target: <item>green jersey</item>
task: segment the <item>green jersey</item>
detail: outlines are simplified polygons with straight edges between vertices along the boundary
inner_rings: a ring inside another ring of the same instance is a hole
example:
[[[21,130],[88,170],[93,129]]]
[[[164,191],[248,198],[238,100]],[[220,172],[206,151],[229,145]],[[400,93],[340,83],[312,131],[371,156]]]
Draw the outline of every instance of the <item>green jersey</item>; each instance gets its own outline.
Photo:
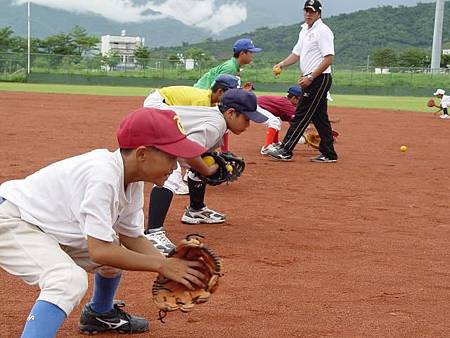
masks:
[[[197,88],[206,89],[210,89],[214,83],[218,75],[224,74],[228,74],[236,76],[240,71],[240,66],[238,63],[236,58],[232,57],[232,58],[217,66],[211,69],[207,72],[195,83],[193,87]]]

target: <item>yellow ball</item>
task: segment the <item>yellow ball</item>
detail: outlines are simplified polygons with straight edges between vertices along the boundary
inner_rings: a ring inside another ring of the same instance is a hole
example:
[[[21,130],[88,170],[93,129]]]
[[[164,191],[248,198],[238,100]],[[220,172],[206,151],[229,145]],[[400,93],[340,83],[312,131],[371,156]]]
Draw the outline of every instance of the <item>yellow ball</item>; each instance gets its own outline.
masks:
[[[274,66],[272,70],[273,74],[277,76],[281,74],[282,70],[282,68],[280,67]]]
[[[209,155],[203,157],[202,158],[204,162],[207,166],[211,166],[216,163],[215,162],[215,161],[213,157]]]
[[[406,147],[408,146],[403,145],[400,147],[400,151],[402,152],[406,152],[408,148]]]
[[[227,164],[226,168],[229,174],[230,172],[230,175],[233,171],[233,166],[231,164]]]

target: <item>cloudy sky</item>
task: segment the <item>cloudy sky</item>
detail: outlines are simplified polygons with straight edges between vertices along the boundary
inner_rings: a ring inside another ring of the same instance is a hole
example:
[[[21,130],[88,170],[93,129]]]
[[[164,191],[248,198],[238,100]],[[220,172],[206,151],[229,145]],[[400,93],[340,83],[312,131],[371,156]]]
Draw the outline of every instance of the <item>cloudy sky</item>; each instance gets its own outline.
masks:
[[[95,14],[120,23],[140,23],[151,20],[160,19],[174,19],[188,26],[205,29],[212,34],[218,34],[230,28],[234,31],[243,24],[246,28],[252,29],[266,25],[289,24],[302,20],[301,8],[304,0],[31,0],[33,4],[45,6],[50,8],[85,14]],[[324,7],[324,17],[385,5],[397,6],[401,5],[414,6],[418,2],[430,2],[434,0],[321,0]],[[10,0],[12,4],[19,5],[26,4],[28,0]]]
[[[247,10],[246,5],[236,1],[194,0],[133,1],[127,0],[32,0],[33,3],[47,7],[81,13],[90,13],[99,15],[118,22],[141,22],[154,19],[169,18],[179,21],[189,26],[193,26],[210,30],[212,33],[216,33],[243,22],[247,19]],[[27,3],[27,0],[15,0],[14,3],[18,5]]]

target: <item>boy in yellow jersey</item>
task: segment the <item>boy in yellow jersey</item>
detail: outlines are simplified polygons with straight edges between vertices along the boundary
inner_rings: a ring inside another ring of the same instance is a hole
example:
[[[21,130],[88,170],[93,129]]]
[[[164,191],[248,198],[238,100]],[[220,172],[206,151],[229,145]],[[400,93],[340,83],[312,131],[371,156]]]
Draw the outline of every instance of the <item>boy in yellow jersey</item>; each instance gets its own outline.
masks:
[[[160,108],[161,109],[170,106],[214,106],[218,104],[223,93],[229,89],[237,88],[239,84],[239,79],[235,76],[227,74],[218,76],[210,89],[203,89],[186,86],[173,86],[165,87],[152,91],[144,101],[144,107]]]

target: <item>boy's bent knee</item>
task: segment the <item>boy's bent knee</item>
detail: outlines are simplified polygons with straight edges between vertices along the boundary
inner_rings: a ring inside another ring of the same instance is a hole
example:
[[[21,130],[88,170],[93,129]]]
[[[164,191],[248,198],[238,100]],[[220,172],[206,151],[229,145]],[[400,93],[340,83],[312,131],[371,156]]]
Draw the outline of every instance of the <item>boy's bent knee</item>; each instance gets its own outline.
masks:
[[[88,289],[88,282],[87,273],[80,267],[75,264],[63,263],[65,264],[59,264],[47,270],[41,275],[39,283],[41,293],[38,299],[47,301],[56,305],[62,309],[68,316],[73,309],[73,308],[78,305]]]

